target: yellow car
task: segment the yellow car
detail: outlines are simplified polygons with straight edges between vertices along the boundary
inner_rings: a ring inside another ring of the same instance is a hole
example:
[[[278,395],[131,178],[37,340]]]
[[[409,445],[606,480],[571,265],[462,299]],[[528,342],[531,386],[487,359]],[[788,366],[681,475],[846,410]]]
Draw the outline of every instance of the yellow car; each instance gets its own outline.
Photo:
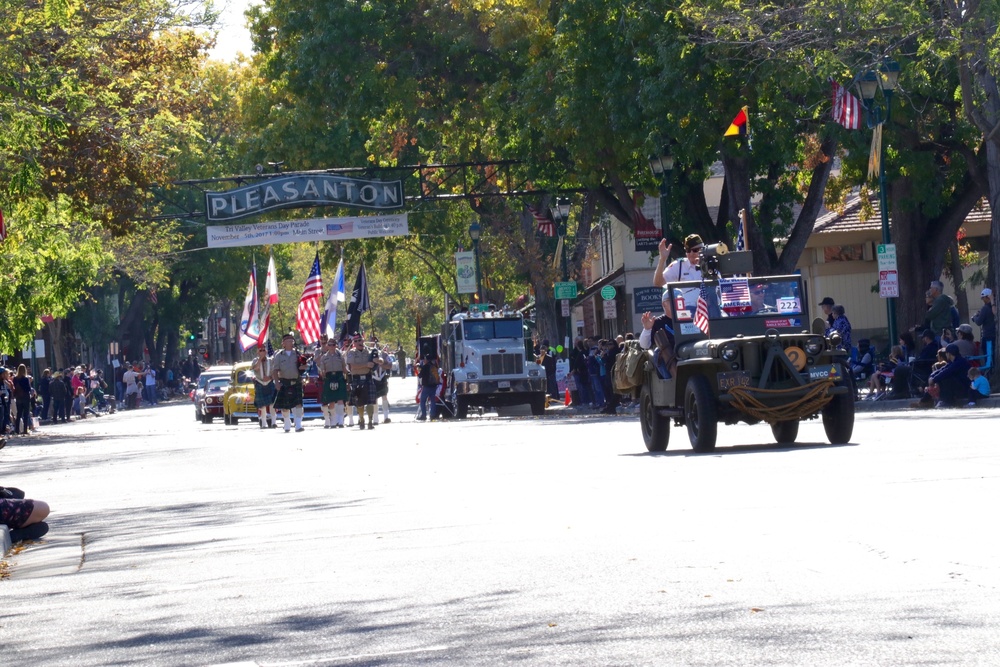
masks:
[[[258,419],[258,414],[254,404],[254,373],[249,362],[234,364],[231,376],[230,385],[223,396],[224,416],[225,425],[237,425],[241,418]]]

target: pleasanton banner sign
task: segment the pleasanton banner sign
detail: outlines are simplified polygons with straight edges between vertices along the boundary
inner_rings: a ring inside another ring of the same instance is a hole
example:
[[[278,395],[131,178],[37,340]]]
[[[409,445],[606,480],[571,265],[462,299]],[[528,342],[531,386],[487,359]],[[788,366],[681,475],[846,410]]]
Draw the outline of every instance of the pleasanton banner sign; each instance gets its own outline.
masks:
[[[302,174],[276,177],[265,181],[221,192],[205,192],[207,220],[211,222],[223,222],[282,208],[311,207],[331,205],[379,210],[396,210],[405,206],[402,181],[372,181],[325,174]]]
[[[408,234],[408,221],[406,213],[376,216],[325,218],[210,226],[206,227],[209,248],[214,248],[322,241],[339,241],[348,239],[404,236]]]

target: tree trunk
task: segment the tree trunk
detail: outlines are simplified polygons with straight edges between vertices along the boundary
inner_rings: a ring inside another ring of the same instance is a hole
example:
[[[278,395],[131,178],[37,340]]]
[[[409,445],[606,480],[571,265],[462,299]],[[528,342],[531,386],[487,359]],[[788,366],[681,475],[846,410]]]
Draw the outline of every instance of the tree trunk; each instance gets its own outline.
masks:
[[[988,197],[991,209],[991,223],[990,246],[988,262],[988,276],[986,286],[993,290],[993,303],[996,303],[1000,286],[1000,144],[997,140],[987,141],[986,153],[987,157]],[[992,376],[992,384],[994,388],[1000,386],[1000,373],[993,371]],[[1000,351],[994,343],[994,367],[1000,356]]]
[[[52,350],[51,354],[54,361],[54,369],[65,369],[68,364],[62,340],[63,334],[63,326],[64,322],[63,318],[55,318],[47,324],[49,338]]]
[[[948,270],[951,275],[955,291],[955,302],[960,314],[960,321],[965,322],[970,321],[969,316],[969,306],[967,292],[962,287],[963,279],[963,271],[959,255],[959,246],[957,238],[950,243],[948,250]]]

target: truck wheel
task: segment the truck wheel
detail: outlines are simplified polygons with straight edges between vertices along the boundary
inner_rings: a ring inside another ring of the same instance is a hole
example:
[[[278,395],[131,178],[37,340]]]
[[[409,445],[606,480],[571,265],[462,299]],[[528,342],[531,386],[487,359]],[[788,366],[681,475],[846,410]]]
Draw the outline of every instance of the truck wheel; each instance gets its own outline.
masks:
[[[456,399],[456,417],[459,419],[466,419],[468,416],[468,403],[463,397],[459,396]]]
[[[834,396],[832,401],[822,410],[822,420],[827,437],[831,444],[844,444],[850,441],[853,431],[855,416],[854,393],[853,383],[850,374],[844,369],[844,379],[841,386],[847,386],[848,390],[846,394]]]
[[[230,416],[229,419],[229,425],[232,426],[237,426],[239,422],[239,418],[235,416]]]
[[[531,411],[533,416],[541,416],[545,414],[545,404],[546,398],[544,394],[541,394],[532,396],[530,403]]]
[[[794,443],[797,437],[799,426],[799,420],[793,420],[775,423],[771,425],[772,432],[776,442],[780,444],[785,443]]]
[[[212,416],[208,414],[204,414],[202,417],[202,422],[205,424],[211,424],[213,420]]]
[[[670,433],[670,419],[657,414],[652,399],[651,393],[647,386],[643,385],[640,394],[640,424],[645,445],[649,452],[661,452],[666,450],[668,446]]]
[[[223,420],[225,425],[231,425],[230,419],[229,415],[224,413],[224,415]]]
[[[690,378],[686,386],[684,400],[685,420],[691,445],[694,451],[701,453],[714,451],[717,437],[717,409],[708,379],[700,375],[695,375]]]

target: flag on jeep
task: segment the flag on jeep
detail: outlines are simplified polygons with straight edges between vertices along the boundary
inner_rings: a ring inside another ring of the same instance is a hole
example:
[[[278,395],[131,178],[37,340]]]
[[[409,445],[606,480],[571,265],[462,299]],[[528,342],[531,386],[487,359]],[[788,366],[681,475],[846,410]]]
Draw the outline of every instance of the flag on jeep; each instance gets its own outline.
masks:
[[[708,296],[706,282],[702,281],[694,315],[693,322],[705,335],[709,335],[709,325]]]

